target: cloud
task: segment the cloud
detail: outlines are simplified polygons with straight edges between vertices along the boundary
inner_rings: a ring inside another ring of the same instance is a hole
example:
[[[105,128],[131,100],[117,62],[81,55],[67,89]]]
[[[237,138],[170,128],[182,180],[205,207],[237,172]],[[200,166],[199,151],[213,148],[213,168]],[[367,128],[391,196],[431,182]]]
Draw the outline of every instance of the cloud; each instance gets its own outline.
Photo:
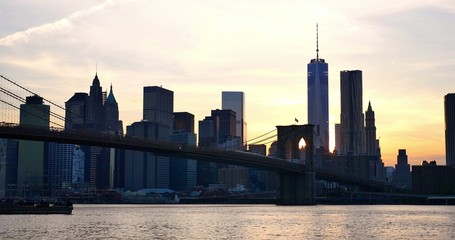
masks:
[[[102,10],[107,7],[114,5],[116,3],[112,0],[109,0],[88,9],[78,11],[73,13],[67,17],[57,20],[53,22],[30,28],[7,36],[0,39],[0,46],[12,46],[19,43],[26,43],[35,38],[39,37],[43,35],[50,35],[61,32],[69,31],[72,27],[74,21],[88,15],[93,14]]]

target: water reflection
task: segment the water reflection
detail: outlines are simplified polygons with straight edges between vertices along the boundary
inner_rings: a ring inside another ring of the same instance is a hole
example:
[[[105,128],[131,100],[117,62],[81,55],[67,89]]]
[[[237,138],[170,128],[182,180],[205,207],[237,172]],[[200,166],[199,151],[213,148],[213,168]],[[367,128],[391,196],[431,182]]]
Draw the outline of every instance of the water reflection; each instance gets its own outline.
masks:
[[[0,216],[0,239],[141,239],[455,239],[455,206],[345,206],[294,206],[256,205],[76,205],[72,215],[8,215]]]

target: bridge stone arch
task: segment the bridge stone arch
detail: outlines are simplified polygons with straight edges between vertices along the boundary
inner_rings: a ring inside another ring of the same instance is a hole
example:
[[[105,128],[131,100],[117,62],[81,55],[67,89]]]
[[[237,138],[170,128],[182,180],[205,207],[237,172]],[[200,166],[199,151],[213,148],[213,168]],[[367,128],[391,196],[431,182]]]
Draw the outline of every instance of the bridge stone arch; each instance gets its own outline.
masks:
[[[277,126],[277,155],[279,158],[286,159],[286,154],[290,144],[290,151],[291,159],[299,159],[299,143],[302,138],[304,139],[306,144],[305,149],[305,170],[301,173],[280,173],[280,186],[278,190],[278,203],[285,205],[311,205],[316,204],[315,190],[314,186],[315,182],[315,176],[313,154],[314,156],[314,144],[313,139],[314,133],[313,129],[314,125],[306,124],[308,125],[299,125]]]

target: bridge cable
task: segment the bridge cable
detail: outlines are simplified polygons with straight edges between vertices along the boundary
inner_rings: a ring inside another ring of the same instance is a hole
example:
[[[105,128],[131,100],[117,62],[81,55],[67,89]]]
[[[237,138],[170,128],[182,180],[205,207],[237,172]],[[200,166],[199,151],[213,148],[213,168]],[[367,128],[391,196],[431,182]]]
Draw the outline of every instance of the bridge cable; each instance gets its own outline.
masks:
[[[5,101],[1,99],[0,100],[0,101],[10,106],[19,110],[27,113],[36,117],[40,119],[46,120],[46,119],[40,116],[26,110],[22,109],[19,108],[19,107],[12,105],[12,104]],[[49,120],[49,123],[52,123],[61,127],[64,127],[60,124]]]
[[[11,83],[16,86],[34,95],[35,95],[42,97],[40,95],[20,85],[12,80],[7,78],[4,76],[0,74],[0,77]],[[87,119],[88,122],[100,127],[104,129],[105,130],[112,130],[112,128],[106,126],[100,123],[95,122],[89,119]],[[66,113],[66,109],[63,107],[43,97],[42,96],[43,100],[44,100],[52,105],[53,105],[60,109],[65,111]],[[57,113],[51,111],[53,116],[60,119],[60,120],[64,120],[66,123],[66,119],[65,117],[60,115]],[[71,110],[70,113],[70,114],[75,116],[78,117],[82,117],[82,116],[72,112]],[[72,121],[71,121],[70,123],[77,123]],[[57,125],[61,126],[63,125],[59,124]]]

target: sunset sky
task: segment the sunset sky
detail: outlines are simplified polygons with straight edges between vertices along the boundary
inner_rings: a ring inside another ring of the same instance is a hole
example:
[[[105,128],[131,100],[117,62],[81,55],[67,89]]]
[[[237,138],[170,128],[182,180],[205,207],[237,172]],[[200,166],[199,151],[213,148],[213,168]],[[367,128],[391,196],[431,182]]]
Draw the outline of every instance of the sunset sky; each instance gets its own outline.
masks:
[[[88,92],[97,70],[103,90],[108,90],[111,83],[120,109],[120,116],[125,126],[142,119],[142,86],[162,86],[174,92],[174,110],[194,113],[196,122],[211,114],[209,110],[221,108],[221,91],[244,91],[246,100],[246,119],[248,126],[248,140],[274,129],[276,125],[293,124],[296,117],[301,125],[307,122],[307,64],[316,54],[315,25],[319,24],[319,54],[329,65],[330,128],[340,120],[340,70],[363,70],[363,107],[365,111],[370,100],[376,115],[377,135],[380,139],[383,159],[386,165],[395,165],[398,149],[405,148],[411,164],[420,164],[422,160],[436,160],[441,165],[445,164],[444,127],[444,95],[455,90],[455,0],[417,0],[387,1],[380,0],[362,1],[251,0],[247,1],[207,0],[183,1],[127,0],[115,1],[89,0],[67,1],[56,0],[40,1],[17,0],[13,1],[0,0],[0,74],[14,80],[62,106],[75,92]]]

